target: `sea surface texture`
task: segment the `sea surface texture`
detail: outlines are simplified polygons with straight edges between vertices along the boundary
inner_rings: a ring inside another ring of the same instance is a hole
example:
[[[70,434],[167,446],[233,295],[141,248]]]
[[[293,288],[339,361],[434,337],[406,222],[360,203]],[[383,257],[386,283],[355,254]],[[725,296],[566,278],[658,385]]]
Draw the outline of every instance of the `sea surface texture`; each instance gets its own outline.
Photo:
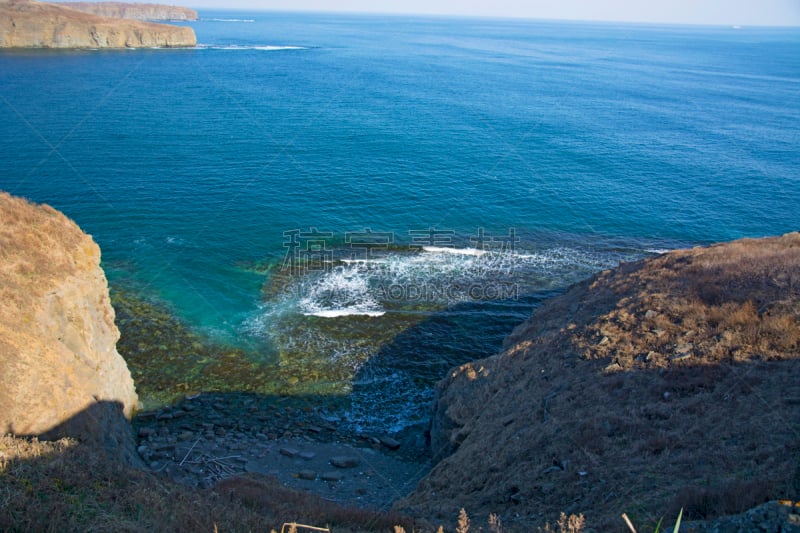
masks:
[[[190,50],[89,51],[5,51],[0,54],[0,189],[54,206],[78,222],[99,244],[111,284],[168,307],[175,317],[209,342],[243,351],[255,368],[248,391],[346,399],[339,417],[356,429],[393,431],[425,421],[433,385],[451,366],[498,352],[504,338],[544,298],[597,271],[671,249],[731,239],[779,234],[800,229],[800,33],[795,29],[569,23],[530,21],[274,13],[204,12],[193,26],[202,45]]]

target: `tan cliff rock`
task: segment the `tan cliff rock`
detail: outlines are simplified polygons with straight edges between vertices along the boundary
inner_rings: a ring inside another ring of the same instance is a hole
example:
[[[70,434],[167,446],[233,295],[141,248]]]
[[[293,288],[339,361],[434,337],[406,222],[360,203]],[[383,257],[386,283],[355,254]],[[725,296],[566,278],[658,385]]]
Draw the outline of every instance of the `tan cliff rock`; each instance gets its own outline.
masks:
[[[53,2],[54,5],[58,5],[79,11],[105,17],[130,19],[148,21],[193,21],[198,19],[198,14],[195,10],[185,7],[169,5],[148,3],[104,2]]]
[[[86,441],[99,442],[109,451],[133,457],[130,429],[125,419],[131,417],[138,404],[137,394],[127,365],[116,349],[119,332],[114,322],[115,314],[110,302],[106,278],[100,266],[100,250],[96,243],[73,222],[59,212],[45,205],[38,206],[0,191],[0,434],[39,435],[50,437],[72,436]]]
[[[652,530],[662,515],[668,523],[683,507],[685,520],[709,519],[741,512],[769,500],[800,498],[800,232],[775,238],[749,239],[703,248],[677,251],[604,271],[546,302],[507,339],[505,352],[453,369],[439,385],[430,437],[437,464],[412,494],[395,505],[396,510],[443,521],[465,508],[476,524],[495,512],[503,521],[503,531],[535,531],[547,521],[555,524],[560,512],[585,514],[588,527],[596,531],[627,531],[619,515],[625,511],[640,530]]]
[[[16,0],[4,1],[0,0],[0,48],[120,48],[165,47],[191,47],[196,45],[196,37],[192,28],[123,19],[108,18],[78,11],[63,6],[26,0]]]

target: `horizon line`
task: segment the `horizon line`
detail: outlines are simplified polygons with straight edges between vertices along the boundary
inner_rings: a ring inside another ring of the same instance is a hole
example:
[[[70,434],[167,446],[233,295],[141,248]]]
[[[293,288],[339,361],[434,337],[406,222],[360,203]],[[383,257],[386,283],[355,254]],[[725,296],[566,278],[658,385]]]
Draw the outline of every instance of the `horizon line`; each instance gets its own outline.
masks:
[[[785,21],[781,20],[750,22],[739,20],[688,20],[616,18],[612,15],[608,18],[599,17],[547,16],[537,16],[533,14],[493,13],[458,13],[435,10],[419,12],[415,11],[397,10],[391,8],[374,10],[344,9],[320,7],[265,7],[261,6],[245,7],[236,7],[225,5],[215,5],[198,7],[190,0],[169,0],[170,4],[162,4],[188,8],[200,11],[204,10],[269,13],[318,14],[337,14],[344,15],[416,17],[471,19],[515,20],[524,21],[629,24],[672,26],[694,26],[747,28],[800,28],[800,20]],[[55,0],[67,3],[87,0]],[[145,4],[159,0],[145,0]],[[790,16],[786,18],[793,19],[797,17]],[[135,1],[127,3],[144,3]]]
[[[239,7],[203,7],[179,6],[192,8],[200,13],[204,10],[255,13],[311,14],[328,15],[348,15],[427,18],[480,19],[539,22],[560,22],[583,23],[618,24],[668,26],[725,27],[734,29],[757,28],[800,28],[800,24],[787,24],[767,23],[755,24],[728,22],[702,22],[606,19],[574,18],[540,18],[528,16],[448,13],[423,13],[396,11],[364,11],[305,9],[274,9],[257,7],[253,8]],[[57,0],[61,2],[77,2],[86,0]]]

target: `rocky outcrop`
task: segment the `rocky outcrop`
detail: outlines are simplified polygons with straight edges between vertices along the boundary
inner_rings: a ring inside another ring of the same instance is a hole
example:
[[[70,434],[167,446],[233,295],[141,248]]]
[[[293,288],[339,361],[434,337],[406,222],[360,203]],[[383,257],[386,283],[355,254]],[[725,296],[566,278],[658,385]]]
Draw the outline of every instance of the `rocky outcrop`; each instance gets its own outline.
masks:
[[[679,251],[602,272],[542,305],[529,320],[514,331],[501,354],[455,368],[439,385],[431,429],[431,444],[438,463],[410,496],[397,503],[396,509],[435,519],[456,516],[463,506],[473,518],[495,513],[503,519],[504,531],[534,531],[546,520],[554,523],[560,512],[585,514],[588,526],[600,531],[624,530],[620,515],[626,511],[640,528],[651,529],[662,515],[669,521],[683,507],[685,520],[701,520],[737,513],[772,499],[800,499],[800,285],[800,232],[777,238],[738,241],[713,247]]]
[[[81,12],[63,6],[24,0],[0,1],[0,48],[117,48],[190,47],[196,45],[196,37],[192,28],[122,19],[108,18]]]
[[[54,2],[53,4],[104,17],[119,18],[149,21],[193,21],[198,19],[198,13],[194,10],[189,8],[169,5],[146,3],[102,2]]]
[[[100,250],[93,240],[64,215],[45,205],[38,206],[0,192],[0,434],[55,437],[69,436],[101,444],[111,452],[131,451],[133,442],[130,428],[125,419],[131,417],[138,404],[134,383],[125,362],[116,349],[119,332],[114,322],[115,315],[110,303],[106,278],[100,266]]]

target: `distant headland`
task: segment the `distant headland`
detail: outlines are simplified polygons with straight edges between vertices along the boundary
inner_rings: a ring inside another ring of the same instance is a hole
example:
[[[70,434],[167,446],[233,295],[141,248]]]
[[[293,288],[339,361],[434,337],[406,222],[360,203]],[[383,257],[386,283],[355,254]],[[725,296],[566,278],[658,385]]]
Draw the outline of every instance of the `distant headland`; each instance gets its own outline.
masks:
[[[25,0],[0,0],[0,48],[115,48],[194,47],[197,42],[193,28],[148,22],[140,19],[157,20],[192,20],[197,18],[196,12],[182,8],[149,4],[101,3],[86,9],[87,3],[63,4],[54,4]]]
[[[108,2],[53,2],[52,4],[99,16],[147,21],[191,21],[198,20],[198,12],[192,9],[178,6],[148,3]]]

